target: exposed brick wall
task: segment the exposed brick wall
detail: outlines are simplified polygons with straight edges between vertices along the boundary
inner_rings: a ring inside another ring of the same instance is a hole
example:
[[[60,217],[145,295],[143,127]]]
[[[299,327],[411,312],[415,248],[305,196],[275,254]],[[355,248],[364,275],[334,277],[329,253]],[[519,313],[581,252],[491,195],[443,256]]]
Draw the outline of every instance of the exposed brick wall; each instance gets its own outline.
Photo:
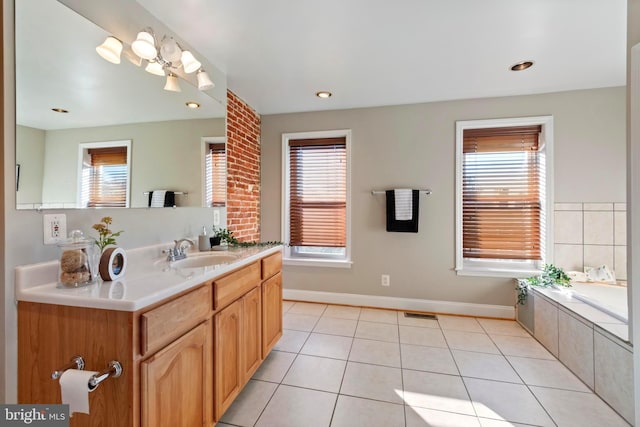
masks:
[[[247,104],[228,89],[227,97],[227,227],[239,241],[260,241],[260,131],[261,117]]]

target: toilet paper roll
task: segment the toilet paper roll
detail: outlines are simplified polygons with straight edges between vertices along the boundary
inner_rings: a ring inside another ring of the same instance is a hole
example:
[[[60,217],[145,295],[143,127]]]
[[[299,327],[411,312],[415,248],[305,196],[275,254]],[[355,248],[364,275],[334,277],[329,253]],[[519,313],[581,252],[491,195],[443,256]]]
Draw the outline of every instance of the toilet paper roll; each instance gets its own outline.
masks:
[[[127,262],[126,252],[121,247],[115,247],[113,248],[109,248],[104,251],[100,259],[99,271],[103,280],[108,281],[112,281],[121,278],[125,273]]]
[[[67,369],[60,378],[59,383],[61,388],[62,404],[69,404],[69,413],[72,414],[75,412],[89,414],[89,400],[88,395],[90,390],[88,383],[89,379],[99,372],[93,371],[89,371],[74,369]]]

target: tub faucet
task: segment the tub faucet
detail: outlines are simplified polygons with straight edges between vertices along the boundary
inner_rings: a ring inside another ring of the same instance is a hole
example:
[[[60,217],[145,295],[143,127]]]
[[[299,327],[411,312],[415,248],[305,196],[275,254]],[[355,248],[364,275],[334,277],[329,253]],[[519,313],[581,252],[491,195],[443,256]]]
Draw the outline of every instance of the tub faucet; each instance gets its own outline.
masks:
[[[167,261],[173,261],[180,260],[186,258],[185,245],[184,247],[183,243],[187,243],[186,247],[190,246],[194,246],[194,242],[188,239],[184,238],[179,240],[174,240],[174,247],[167,250],[168,255],[167,257]]]

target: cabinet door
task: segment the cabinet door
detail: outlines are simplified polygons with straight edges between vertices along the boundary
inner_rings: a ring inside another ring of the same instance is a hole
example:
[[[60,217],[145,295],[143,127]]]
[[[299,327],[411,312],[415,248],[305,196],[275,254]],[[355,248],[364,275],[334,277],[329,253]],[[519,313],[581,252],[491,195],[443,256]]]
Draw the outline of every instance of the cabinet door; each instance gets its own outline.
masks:
[[[262,283],[262,357],[264,359],[282,335],[282,274],[279,273]]]
[[[241,319],[242,305],[242,299],[239,299],[214,316],[215,322],[215,344],[214,348],[215,358],[215,416],[218,420],[226,409],[230,406],[242,387],[241,351],[242,343],[242,323]]]
[[[247,382],[258,368],[262,360],[261,331],[262,317],[261,294],[261,288],[257,287],[245,295],[242,299],[243,308],[242,313],[242,320],[243,324],[242,335],[242,355],[243,383]]]
[[[180,427],[209,426],[213,424],[212,402],[213,398],[212,371],[212,325],[210,320],[203,323],[141,363],[142,427]]]

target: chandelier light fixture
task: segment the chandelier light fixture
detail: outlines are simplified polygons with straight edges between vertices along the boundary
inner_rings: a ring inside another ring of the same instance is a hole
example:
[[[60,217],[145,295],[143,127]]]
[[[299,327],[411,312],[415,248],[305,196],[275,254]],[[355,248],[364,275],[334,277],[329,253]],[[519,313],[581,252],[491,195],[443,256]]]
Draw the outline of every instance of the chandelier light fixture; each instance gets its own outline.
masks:
[[[211,89],[215,86],[201,64],[189,50],[183,50],[177,42],[171,37],[165,36],[159,41],[152,29],[148,27],[138,33],[135,40],[128,46],[114,36],[108,36],[104,42],[96,48],[96,52],[104,59],[115,64],[120,64],[120,59],[122,54],[136,66],[142,66],[142,62],[146,62],[145,71],[158,76],[166,77],[165,90],[177,92],[181,91],[176,71],[182,68],[183,72],[187,74],[196,73],[196,77],[198,89],[202,91]]]

